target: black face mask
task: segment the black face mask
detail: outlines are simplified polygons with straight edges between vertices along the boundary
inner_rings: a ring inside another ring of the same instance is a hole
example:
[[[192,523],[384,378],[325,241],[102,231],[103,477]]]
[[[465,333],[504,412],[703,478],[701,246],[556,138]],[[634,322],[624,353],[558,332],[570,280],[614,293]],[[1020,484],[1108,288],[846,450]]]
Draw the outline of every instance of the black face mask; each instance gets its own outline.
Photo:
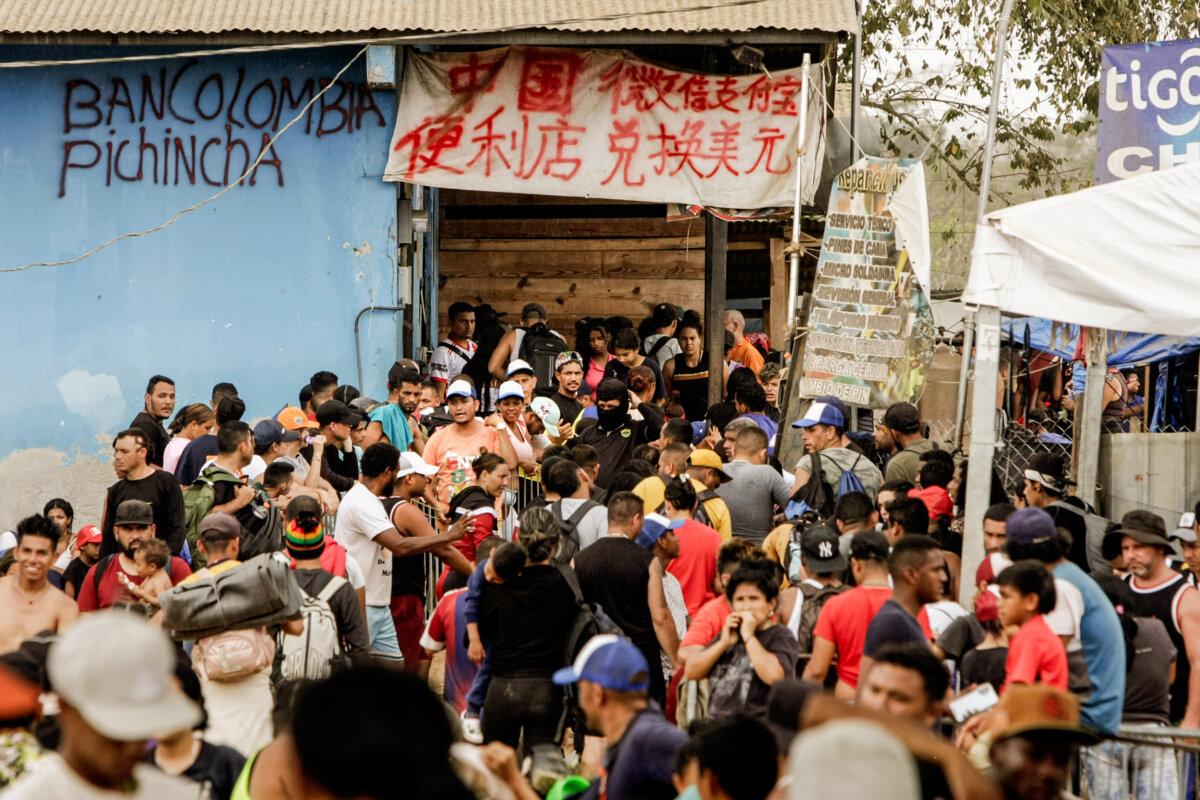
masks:
[[[628,400],[623,398],[621,404],[615,408],[605,409],[597,407],[598,421],[601,428],[608,431],[612,431],[621,427],[628,420]]]

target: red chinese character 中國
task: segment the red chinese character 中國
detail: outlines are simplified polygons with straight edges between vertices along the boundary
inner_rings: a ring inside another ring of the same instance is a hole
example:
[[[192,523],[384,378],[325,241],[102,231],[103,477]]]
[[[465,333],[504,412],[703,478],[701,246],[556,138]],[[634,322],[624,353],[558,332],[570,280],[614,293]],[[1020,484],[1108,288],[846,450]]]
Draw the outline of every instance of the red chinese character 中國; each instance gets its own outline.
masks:
[[[571,113],[573,91],[582,63],[582,58],[577,54],[565,51],[553,51],[530,49],[526,51],[518,88],[518,109],[523,112],[544,112],[567,116]]]

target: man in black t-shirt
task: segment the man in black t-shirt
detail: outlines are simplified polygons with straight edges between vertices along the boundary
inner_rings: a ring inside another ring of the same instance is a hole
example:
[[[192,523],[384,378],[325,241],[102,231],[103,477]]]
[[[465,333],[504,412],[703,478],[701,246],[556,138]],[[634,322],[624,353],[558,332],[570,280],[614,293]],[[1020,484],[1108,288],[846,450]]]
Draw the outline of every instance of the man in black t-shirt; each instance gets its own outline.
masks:
[[[645,656],[648,664],[659,664],[662,651],[674,666],[678,648],[678,636],[663,591],[663,569],[650,550],[635,541],[643,530],[643,500],[631,492],[620,492],[611,497],[608,504],[608,535],[579,552],[574,559],[576,572],[585,601],[598,604]],[[665,703],[665,684],[661,670],[655,669],[650,674],[650,697],[661,704]]]
[[[119,548],[114,532],[114,517],[117,506],[125,500],[141,500],[149,503],[153,511],[156,536],[167,543],[173,556],[181,553],[185,539],[185,523],[182,490],[179,484],[171,474],[148,464],[146,436],[140,429],[130,428],[118,434],[113,443],[114,452],[113,466],[119,480],[107,490],[101,528],[102,532],[101,557],[118,552]]]
[[[629,412],[630,399],[628,389],[620,380],[606,378],[599,386],[596,394],[598,418],[595,422],[588,420],[580,424],[576,441],[580,444],[590,445],[598,452],[600,468],[594,483],[603,489],[607,490],[615,476],[630,459],[636,446],[657,440],[660,431],[643,419],[632,419]]]
[[[560,431],[563,423],[569,426],[573,425],[583,410],[583,406],[576,397],[583,382],[584,370],[581,356],[576,351],[566,351],[558,355],[555,362],[555,375],[558,385],[557,390],[550,397],[558,407],[560,412]]]
[[[339,492],[348,491],[359,477],[359,465],[351,439],[351,433],[361,419],[360,415],[348,406],[336,400],[327,400],[317,410],[317,421],[320,426],[320,434],[324,435],[327,443],[321,463],[321,477],[327,481]],[[312,446],[308,445],[300,450],[305,459],[312,463]]]
[[[161,467],[163,463],[163,455],[170,437],[162,422],[173,414],[176,401],[176,392],[174,380],[161,375],[156,375],[149,378],[144,399],[144,408],[132,421],[129,427],[140,430],[146,435],[147,451],[147,462],[154,466]]]

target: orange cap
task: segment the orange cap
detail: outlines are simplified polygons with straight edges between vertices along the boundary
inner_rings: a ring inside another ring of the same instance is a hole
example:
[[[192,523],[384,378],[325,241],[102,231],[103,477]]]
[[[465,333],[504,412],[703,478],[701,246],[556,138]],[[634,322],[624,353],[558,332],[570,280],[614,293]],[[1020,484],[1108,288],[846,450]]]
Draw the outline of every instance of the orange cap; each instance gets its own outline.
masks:
[[[286,406],[276,417],[277,421],[282,424],[285,429],[290,430],[298,430],[304,428],[320,428],[319,424],[315,420],[310,420],[303,410],[295,406]]]

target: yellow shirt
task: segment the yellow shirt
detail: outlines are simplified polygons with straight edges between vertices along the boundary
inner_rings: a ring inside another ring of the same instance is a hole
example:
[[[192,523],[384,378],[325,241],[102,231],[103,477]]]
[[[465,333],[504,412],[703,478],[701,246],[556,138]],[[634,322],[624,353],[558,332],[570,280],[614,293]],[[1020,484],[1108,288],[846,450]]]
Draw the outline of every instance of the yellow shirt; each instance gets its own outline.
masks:
[[[206,567],[188,576],[180,583],[188,583],[198,578],[202,577],[215,576],[234,567],[241,565],[242,562],[236,559],[229,559],[220,562],[214,566]]]
[[[732,539],[732,522],[729,510],[723,499],[716,497],[706,501],[702,505],[711,527],[718,531],[724,542]],[[666,485],[660,476],[651,476],[643,480],[632,491],[643,500],[645,514],[656,512],[663,505]],[[691,484],[698,495],[708,489],[700,481],[691,478]]]
[[[786,588],[791,585],[787,575],[789,546],[793,527],[792,523],[784,523],[771,531],[765,538],[761,546],[767,557],[783,566],[784,572],[782,587]]]

